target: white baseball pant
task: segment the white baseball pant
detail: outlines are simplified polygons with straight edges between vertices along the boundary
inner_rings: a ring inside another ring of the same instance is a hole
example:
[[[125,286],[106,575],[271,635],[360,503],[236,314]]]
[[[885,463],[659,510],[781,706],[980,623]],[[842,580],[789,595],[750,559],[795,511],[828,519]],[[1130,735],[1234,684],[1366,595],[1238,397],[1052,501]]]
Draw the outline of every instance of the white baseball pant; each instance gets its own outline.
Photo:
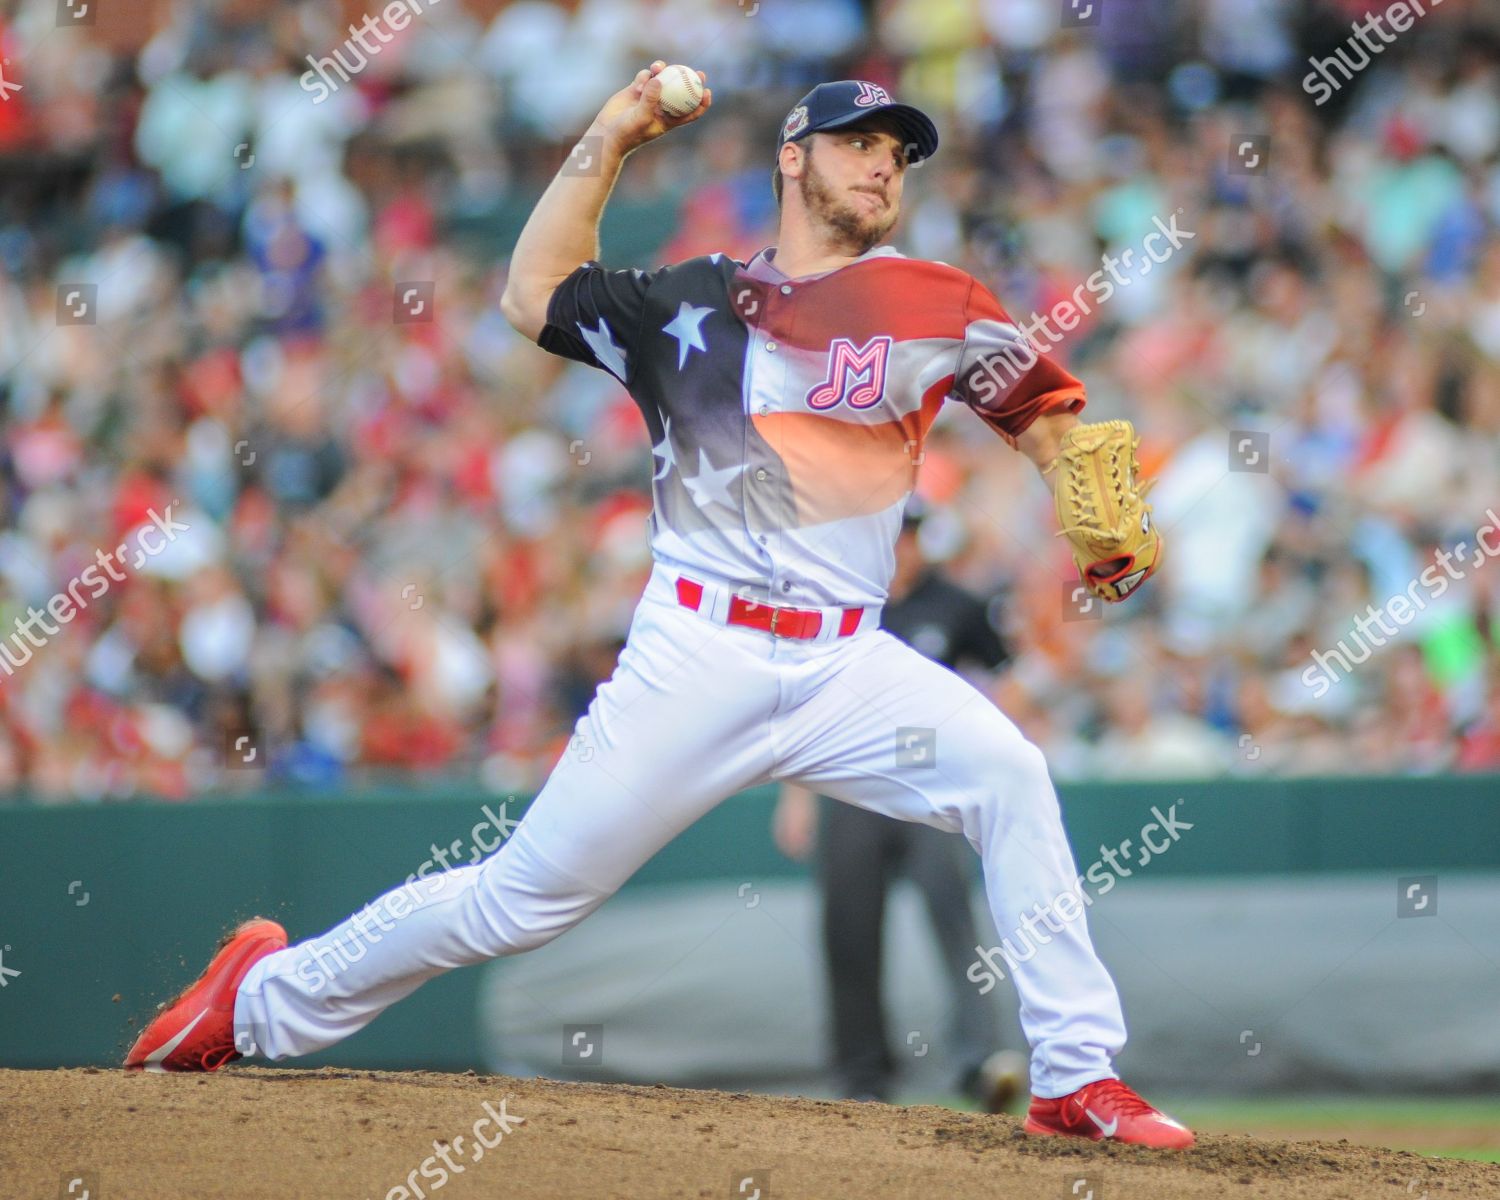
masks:
[[[1057,903],[1080,886],[1043,756],[991,702],[963,679],[876,627],[867,613],[862,630],[844,638],[800,641],[714,621],[677,603],[674,572],[658,563],[635,615],[616,670],[600,688],[562,758],[511,837],[490,858],[394,890],[337,928],[258,961],[239,988],[234,1018],[241,1045],[273,1060],[311,1053],[351,1035],[428,979],[448,970],[540,947],[590,915],[657,851],[724,798],[770,780],[786,780],[889,816],[962,832],[981,855],[985,886],[996,926],[1015,946],[1024,913],[1076,911],[1074,919],[1036,929],[1036,953],[1010,964],[1032,1057],[1032,1091],[1052,1098],[1114,1073],[1111,1062],[1126,1040],[1114,983],[1093,950],[1080,903]]]

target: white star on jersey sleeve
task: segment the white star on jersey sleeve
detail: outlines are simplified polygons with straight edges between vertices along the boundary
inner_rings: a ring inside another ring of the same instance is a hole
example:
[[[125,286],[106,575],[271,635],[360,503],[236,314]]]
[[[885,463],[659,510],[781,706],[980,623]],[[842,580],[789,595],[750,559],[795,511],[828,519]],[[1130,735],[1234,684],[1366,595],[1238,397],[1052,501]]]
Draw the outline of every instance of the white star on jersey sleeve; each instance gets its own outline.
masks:
[[[653,481],[658,481],[664,478],[673,467],[678,465],[675,458],[675,451],[672,445],[670,431],[671,416],[667,414],[664,418],[664,431],[662,441],[652,446],[653,457],[660,457],[663,461],[660,470],[653,475]]]
[[[597,328],[590,330],[581,322],[577,322],[580,333],[589,346],[597,360],[623,383],[626,379],[627,371],[624,349],[616,343],[614,333],[605,318],[601,316]]]
[[[691,478],[683,477],[683,482],[691,494],[696,505],[701,509],[707,508],[709,504],[716,502],[730,508],[738,507],[730,494],[729,488],[731,481],[742,473],[744,468],[742,464],[718,469],[712,468],[704,450],[700,446],[698,474]]]
[[[713,312],[712,308],[693,306],[683,300],[675,318],[663,327],[663,332],[675,339],[679,347],[679,372],[683,369],[690,350],[695,349],[705,353],[707,349],[701,330],[703,320]]]

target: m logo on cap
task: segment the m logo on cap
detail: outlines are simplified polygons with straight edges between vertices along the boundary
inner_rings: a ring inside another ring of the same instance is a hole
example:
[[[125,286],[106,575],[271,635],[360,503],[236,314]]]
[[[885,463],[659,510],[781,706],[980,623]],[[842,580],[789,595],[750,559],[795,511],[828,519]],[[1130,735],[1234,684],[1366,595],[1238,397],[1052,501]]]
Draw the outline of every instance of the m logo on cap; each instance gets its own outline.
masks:
[[[789,140],[794,138],[806,128],[809,122],[809,108],[805,105],[800,105],[789,114],[784,125],[783,140]]]
[[[887,105],[893,103],[889,94],[883,87],[864,81],[860,81],[860,91],[854,102],[859,107],[869,107],[879,105]]]

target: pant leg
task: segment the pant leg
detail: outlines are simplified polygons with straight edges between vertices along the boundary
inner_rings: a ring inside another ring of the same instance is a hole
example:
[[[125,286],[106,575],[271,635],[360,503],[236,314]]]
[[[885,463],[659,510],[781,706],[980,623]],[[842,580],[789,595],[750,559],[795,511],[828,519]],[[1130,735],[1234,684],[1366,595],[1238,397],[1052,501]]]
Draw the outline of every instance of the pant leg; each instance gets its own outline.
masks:
[[[834,1067],[846,1092],[852,1096],[888,1096],[894,1067],[886,1028],[882,989],[884,912],[890,877],[889,821],[849,805],[824,799],[818,851],[818,872],[823,909],[823,937],[829,994]]]
[[[993,704],[965,681],[881,630],[833,644],[831,653],[805,655],[794,678],[796,701],[777,716],[778,761],[775,776],[885,814],[962,833],[981,855],[986,891],[997,930],[1010,951],[1003,968],[998,948],[979,947],[966,975],[978,987],[1009,969],[1020,1000],[1020,1019],[1032,1049],[1032,1091],[1043,1098],[1065,1095],[1088,1082],[1114,1076],[1111,1060],[1125,1044],[1125,1027],[1115,986],[1092,947],[1083,913],[1086,905],[1043,756]]]
[[[654,853],[723,798],[767,779],[773,759],[767,720],[777,700],[776,678],[758,633],[714,626],[686,611],[648,597],[638,609],[617,667],[580,720],[571,744],[509,840],[488,860],[399,886],[329,932],[267,957],[254,965],[239,988],[235,1013],[237,1042],[271,1059],[300,1055],[330,1046],[360,1029],[426,980],[450,969],[539,947],[573,926],[601,905]]]
[[[901,827],[905,849],[902,871],[922,892],[945,970],[945,980],[950,996],[950,1046],[962,1083],[966,1083],[990,1054],[1000,1048],[1000,1025],[993,997],[981,995],[965,975],[974,958],[978,936],[970,901],[969,882],[970,852],[960,836],[922,825],[907,823]]]

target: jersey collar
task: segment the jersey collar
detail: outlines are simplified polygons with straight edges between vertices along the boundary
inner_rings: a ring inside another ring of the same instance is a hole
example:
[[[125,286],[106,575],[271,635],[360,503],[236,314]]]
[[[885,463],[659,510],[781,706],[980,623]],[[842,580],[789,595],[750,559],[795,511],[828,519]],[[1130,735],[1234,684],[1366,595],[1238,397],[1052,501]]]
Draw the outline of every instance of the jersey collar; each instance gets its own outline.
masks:
[[[774,264],[775,246],[764,249],[755,255],[745,269],[747,275],[762,282],[777,283],[785,282],[790,278]],[[819,279],[870,259],[905,257],[897,250],[888,244],[875,247],[841,267],[809,276],[801,277],[801,281]]]

